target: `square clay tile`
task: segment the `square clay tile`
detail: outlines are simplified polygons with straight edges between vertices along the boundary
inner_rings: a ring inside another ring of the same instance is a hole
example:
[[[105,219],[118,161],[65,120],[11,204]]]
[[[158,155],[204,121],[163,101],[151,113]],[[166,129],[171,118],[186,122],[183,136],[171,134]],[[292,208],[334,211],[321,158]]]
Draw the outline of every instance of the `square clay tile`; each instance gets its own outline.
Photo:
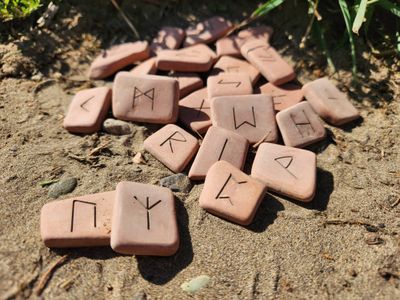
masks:
[[[206,43],[204,44],[210,43],[225,35],[228,31],[232,29],[233,26],[231,22],[224,19],[223,17],[216,16],[209,19],[203,21],[192,27],[186,28],[186,38],[184,42],[184,48],[189,46],[201,43]]]
[[[293,80],[296,76],[293,69],[280,55],[276,50],[267,43],[260,40],[250,40],[241,47],[241,52],[244,57],[255,67],[259,70],[264,77],[270,82],[275,85],[280,85]]]
[[[358,111],[350,102],[345,94],[338,89],[328,78],[321,78],[306,84],[303,87],[304,95],[311,106],[317,114],[328,122],[334,125],[341,125],[356,119],[360,116]]]
[[[246,61],[239,59],[227,56],[222,56],[217,62],[214,66],[212,74],[218,74],[222,72],[229,73],[247,73],[250,78],[252,85],[256,83],[260,77],[260,72],[254,67]]]
[[[324,139],[326,136],[326,131],[321,121],[318,116],[311,107],[308,102],[301,102],[297,104],[279,112],[276,116],[277,123],[281,133],[284,142],[286,146],[297,147],[301,148]]]
[[[301,86],[294,83],[287,83],[280,86],[273,85],[272,83],[266,83],[259,88],[261,94],[271,95],[274,103],[274,108],[276,111],[280,111],[296,104],[303,100],[304,93],[303,92]]]
[[[237,168],[242,169],[244,165],[246,158],[249,144],[246,138],[231,131],[219,127],[212,126],[208,130],[198,152],[189,172],[189,178],[195,180],[204,180],[209,169],[215,162],[222,160],[226,161],[233,165]]]
[[[42,207],[40,221],[40,229],[42,240],[47,247],[56,248],[84,247],[93,246],[106,246],[110,244],[111,223],[112,211],[114,203],[115,191],[106,192],[81,196],[63,200],[49,202]]]
[[[208,77],[207,82],[208,95],[210,99],[220,96],[237,95],[248,95],[253,93],[253,90],[249,75],[246,73],[220,73],[220,74],[213,76]]]
[[[216,58],[216,54],[208,47],[205,45],[200,44],[191,47],[175,50],[163,50],[158,52],[157,59],[157,68],[161,70],[167,71],[194,72],[207,72],[212,66]]]
[[[185,36],[185,32],[183,29],[176,27],[171,27],[167,26],[162,28],[161,29],[157,34],[157,35],[153,40],[151,46],[151,50],[156,53],[161,50],[166,49],[178,49],[180,46]]]
[[[236,41],[239,47],[240,47],[245,43],[251,40],[260,40],[264,42],[269,43],[271,37],[273,33],[273,28],[269,26],[267,26],[261,25],[263,26],[252,27],[242,30],[238,32]]]
[[[70,104],[66,115],[63,122],[63,127],[70,132],[79,133],[94,133],[100,130],[102,123],[110,108],[111,102],[111,89],[107,87],[99,87],[80,91],[75,95]]]
[[[207,88],[203,88],[196,91],[179,101],[179,121],[183,123],[185,127],[189,128],[195,132],[202,134],[206,132],[211,125],[210,112],[210,106],[209,101],[207,95]]]
[[[172,124],[168,124],[147,138],[144,142],[144,149],[150,153],[172,171],[178,173],[182,171],[194,156],[199,147],[198,140],[190,134],[178,126]]]
[[[249,225],[252,221],[258,207],[267,191],[267,186],[261,182],[252,178],[227,162],[223,161],[219,161],[210,168],[207,174],[202,192],[199,199],[199,203],[200,207],[215,215],[236,223],[243,225]]]
[[[148,44],[146,41],[137,41],[139,42],[127,43],[113,46],[109,49],[103,51],[92,63],[90,67],[89,74],[90,79],[100,79],[105,78],[115,73],[121,69],[137,61],[141,61],[146,59],[150,56],[150,52]]]
[[[262,181],[267,185],[269,189],[281,194],[300,201],[307,202],[311,201],[315,195],[316,185],[316,176],[317,172],[316,163],[316,156],[313,152],[306,150],[269,143],[262,143],[258,149],[252,167],[251,176]]]
[[[163,76],[149,75],[135,76],[128,72],[119,72],[116,76],[114,83],[113,90],[112,108],[114,116],[118,119],[130,121],[165,124],[176,122],[178,114],[179,88],[178,82],[174,79]]]
[[[157,70],[156,65],[156,59],[157,58],[153,57],[146,60],[139,64],[129,71],[131,74],[136,75],[143,75],[156,74]]]
[[[219,39],[216,43],[216,50],[217,54],[219,57],[223,56],[227,56],[242,57],[240,50],[240,48],[237,43],[238,36],[234,35],[230,35],[230,36]]]
[[[169,256],[175,254],[179,247],[179,235],[176,217],[175,204],[175,199],[170,189],[146,184],[131,182],[120,182],[117,186],[112,222],[111,245],[112,249],[120,254],[138,255]]]
[[[177,80],[179,85],[180,97],[181,99],[193,92],[197,90],[202,88],[204,85],[203,80],[195,73],[178,72],[174,72],[168,75],[171,77]]]
[[[275,118],[275,112],[273,106],[272,97],[265,95],[242,95],[240,96],[225,96],[213,98],[211,101],[211,116],[212,124],[232,131],[243,136],[252,144],[258,143],[262,141],[276,142],[278,138],[278,133]]]

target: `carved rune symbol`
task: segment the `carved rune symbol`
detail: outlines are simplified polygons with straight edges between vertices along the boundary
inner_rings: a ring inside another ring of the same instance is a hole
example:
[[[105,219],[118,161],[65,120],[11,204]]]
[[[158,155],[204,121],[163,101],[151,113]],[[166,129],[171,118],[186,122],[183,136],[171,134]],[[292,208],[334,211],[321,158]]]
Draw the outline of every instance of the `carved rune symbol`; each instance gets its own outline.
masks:
[[[235,82],[237,81],[230,82],[228,81],[224,82],[222,78],[218,83],[219,84],[224,84],[226,85],[231,84],[236,85],[236,88],[240,86],[241,82],[239,81]]]
[[[276,60],[273,55],[267,52],[267,48],[265,52],[265,53],[258,56],[259,57],[261,61],[265,61],[272,62]]]
[[[253,127],[256,127],[256,123],[255,112],[254,106],[252,106],[252,114],[253,122],[251,123],[247,121],[244,121],[238,125],[237,124],[235,111],[235,107],[231,108],[233,109],[233,113],[234,125],[235,129],[237,129],[241,127],[241,126],[245,124],[249,125]]]
[[[227,186],[230,181],[232,181],[232,182],[235,186],[238,185],[247,183],[247,181],[237,181],[234,176],[230,173],[228,177],[223,185],[221,189],[216,196],[215,199],[228,199],[228,200],[232,206],[234,205],[231,198],[228,194],[223,194],[222,196],[222,193]],[[228,192],[229,194],[229,191]]]
[[[198,110],[196,118],[199,118],[200,115],[202,110],[205,109],[203,110],[208,109],[210,109],[210,107],[206,107],[204,106],[205,100],[206,99],[202,99],[202,101],[200,105],[200,107],[196,107],[194,108]]]
[[[151,110],[153,110],[154,106],[154,95],[155,89],[153,88],[148,90],[144,92],[143,92],[139,89],[136,87],[134,87],[133,101],[132,108],[133,108],[135,104],[135,100],[140,97],[142,96],[146,97],[144,98],[151,101]]]
[[[73,232],[74,226],[74,225],[75,207],[77,203],[83,203],[81,204],[91,205],[93,206],[94,222],[94,227],[96,227],[96,203],[79,200],[73,200],[72,203],[72,212],[71,219],[70,232]]]
[[[186,138],[185,137],[181,132],[177,131],[176,131],[170,135],[165,141],[160,144],[160,148],[161,147],[167,142],[169,142],[169,146],[170,146],[171,153],[174,153],[172,143],[172,141],[181,142],[187,142]]]
[[[228,138],[226,138],[220,153],[218,159],[218,161],[221,160],[222,156],[228,142]]]
[[[293,160],[293,156],[281,156],[273,159],[281,166],[292,176],[296,179],[298,178],[288,169],[291,164]]]
[[[145,205],[140,201],[139,200],[136,196],[133,196],[134,199],[145,209],[146,209],[147,219],[147,229],[150,230],[150,210],[160,203],[162,201],[160,200],[159,200],[153,204],[151,206],[149,202],[149,197],[146,197],[146,205]]]
[[[305,136],[309,136],[313,134],[315,131],[311,124],[309,119],[304,110],[302,110],[303,117],[302,119],[301,115],[297,115],[293,116],[291,113],[290,116],[292,120],[296,126],[297,129],[302,138]],[[296,118],[298,120],[295,120],[295,116]]]
[[[272,97],[274,104],[280,104],[282,103],[280,99],[275,99],[278,98],[283,98],[287,96],[284,94],[275,94],[274,91],[276,90],[273,90],[272,93]]]
[[[88,102],[94,98],[96,97],[94,96],[92,96],[83,102],[82,103],[80,106],[82,109],[88,112],[90,111],[84,106],[88,103]]]

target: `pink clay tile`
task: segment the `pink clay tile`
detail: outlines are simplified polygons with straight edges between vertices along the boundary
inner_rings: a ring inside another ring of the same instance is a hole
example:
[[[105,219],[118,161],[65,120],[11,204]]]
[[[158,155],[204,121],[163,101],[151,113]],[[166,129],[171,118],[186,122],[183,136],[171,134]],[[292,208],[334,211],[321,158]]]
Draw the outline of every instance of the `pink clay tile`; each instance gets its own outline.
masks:
[[[99,87],[97,88],[88,89],[80,91],[75,95],[70,104],[66,115],[63,122],[63,127],[70,132],[77,133],[84,133],[88,134],[97,132],[100,130],[102,123],[106,116],[111,104],[111,89],[107,87]]]
[[[179,88],[177,80],[163,76],[151,75],[145,75],[137,76],[127,72],[119,72],[116,76],[114,83],[112,105],[113,115],[118,119],[130,121],[164,124],[176,122],[178,114]]]
[[[306,150],[269,143],[262,143],[258,149],[252,167],[251,176],[264,182],[268,187],[271,190],[299,201],[308,202],[312,200],[315,194],[316,188],[316,176],[317,172],[316,163],[316,156],[313,152]]]
[[[199,199],[199,203],[200,207],[217,216],[242,225],[249,225],[252,221],[258,207],[267,191],[267,186],[261,182],[252,178],[227,162],[223,161],[218,161],[210,168],[207,174],[202,192]]]
[[[110,244],[111,224],[112,211],[114,203],[115,191],[106,192],[75,197],[68,199],[49,202],[42,207],[40,221],[40,229],[42,240],[47,247],[54,248],[86,247],[95,246],[107,246]]]
[[[125,181],[118,184],[116,190],[115,204],[113,210],[111,241],[111,246],[113,250],[121,254],[136,255],[169,256],[175,254],[179,247],[179,233],[176,219],[175,200],[171,190],[167,188],[146,184]]]
[[[150,153],[172,171],[177,173],[181,172],[195,155],[199,147],[198,140],[190,134],[181,128],[173,124],[168,124],[153,134],[144,141],[144,149]]]

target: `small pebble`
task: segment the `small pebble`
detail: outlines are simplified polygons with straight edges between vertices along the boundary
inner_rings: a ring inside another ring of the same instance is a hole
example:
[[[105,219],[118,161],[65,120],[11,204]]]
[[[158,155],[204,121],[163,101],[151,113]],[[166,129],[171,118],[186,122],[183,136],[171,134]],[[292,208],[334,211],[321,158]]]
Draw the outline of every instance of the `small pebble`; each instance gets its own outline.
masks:
[[[109,118],[104,121],[103,126],[104,131],[110,134],[117,135],[126,135],[132,133],[132,129],[131,125],[127,122],[119,120]]]
[[[146,162],[142,153],[140,152],[138,152],[133,158],[133,162],[136,164],[146,164]]]
[[[192,185],[189,179],[185,174],[179,173],[161,179],[160,181],[160,185],[164,187],[170,188],[173,192],[181,192],[188,193],[192,187]]]
[[[51,185],[48,192],[48,196],[53,198],[57,198],[62,195],[72,192],[75,188],[77,184],[77,179],[73,177],[70,177],[62,179],[60,181]]]
[[[133,296],[133,300],[146,300],[147,298],[147,296],[145,292],[144,291],[140,291],[134,294],[136,295]]]
[[[192,294],[203,288],[209,283],[210,279],[210,277],[206,275],[201,275],[199,276],[194,278],[189,281],[184,282],[181,286],[181,289],[184,291]]]

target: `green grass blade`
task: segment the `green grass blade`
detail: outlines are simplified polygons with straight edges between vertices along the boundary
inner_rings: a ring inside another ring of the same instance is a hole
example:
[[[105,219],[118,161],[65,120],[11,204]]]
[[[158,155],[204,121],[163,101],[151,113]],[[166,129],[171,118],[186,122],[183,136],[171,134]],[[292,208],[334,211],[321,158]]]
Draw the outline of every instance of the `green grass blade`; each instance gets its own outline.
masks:
[[[400,17],[400,6],[393,3],[387,0],[380,0],[376,3],[379,5],[383,8],[387,10],[398,17]]]
[[[252,13],[251,17],[258,17],[262,16],[266,14],[275,8],[281,5],[285,0],[269,0],[259,7]]]
[[[330,53],[329,49],[327,45],[324,32],[319,23],[320,22],[315,22],[314,25],[315,31],[319,40],[321,47],[323,50],[323,54],[325,55],[327,63],[329,67],[331,72],[334,73],[336,72],[336,69],[331,56]]]
[[[357,71],[356,56],[355,43],[353,33],[351,30],[351,18],[350,14],[349,9],[345,0],[338,0],[338,1],[345,23],[350,44],[352,61],[352,70],[353,76],[355,76]]]
[[[356,16],[353,23],[352,31],[357,34],[359,33],[359,30],[363,23],[365,18],[365,16],[367,9],[367,0],[361,0],[357,12]]]

